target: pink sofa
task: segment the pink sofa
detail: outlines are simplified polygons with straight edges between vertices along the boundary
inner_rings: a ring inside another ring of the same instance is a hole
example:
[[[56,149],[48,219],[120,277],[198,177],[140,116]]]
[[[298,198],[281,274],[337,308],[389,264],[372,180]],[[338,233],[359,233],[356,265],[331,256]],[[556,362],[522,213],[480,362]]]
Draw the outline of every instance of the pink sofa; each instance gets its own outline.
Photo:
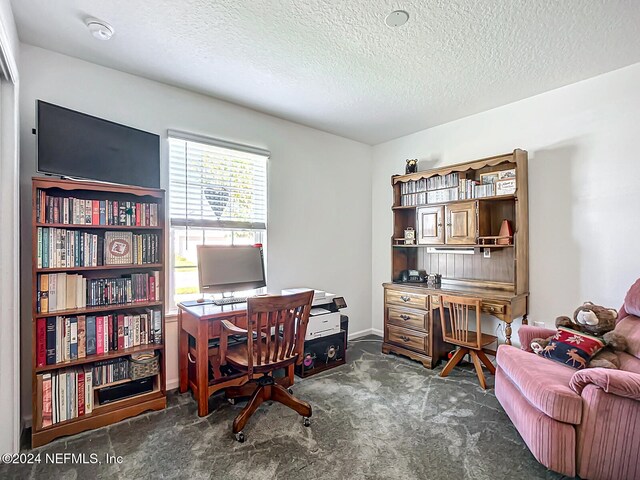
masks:
[[[518,332],[522,349],[502,344],[498,349],[495,392],[498,399],[535,458],[549,469],[571,477],[578,475],[583,479],[598,480],[640,480],[640,278],[628,292],[619,314],[616,330],[625,333],[629,342],[627,352],[618,354],[622,367],[618,370],[596,368],[577,370],[534,354],[529,349],[530,341],[536,337],[547,337],[556,331],[538,327],[522,326]]]

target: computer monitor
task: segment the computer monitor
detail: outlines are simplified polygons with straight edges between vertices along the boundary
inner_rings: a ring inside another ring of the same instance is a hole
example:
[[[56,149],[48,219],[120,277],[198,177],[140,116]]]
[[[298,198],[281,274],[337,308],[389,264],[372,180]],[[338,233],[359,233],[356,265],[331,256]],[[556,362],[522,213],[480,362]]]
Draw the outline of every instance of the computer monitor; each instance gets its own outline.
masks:
[[[199,287],[201,293],[221,293],[254,289],[266,286],[262,246],[212,246],[200,245],[197,252],[198,256],[198,265]]]

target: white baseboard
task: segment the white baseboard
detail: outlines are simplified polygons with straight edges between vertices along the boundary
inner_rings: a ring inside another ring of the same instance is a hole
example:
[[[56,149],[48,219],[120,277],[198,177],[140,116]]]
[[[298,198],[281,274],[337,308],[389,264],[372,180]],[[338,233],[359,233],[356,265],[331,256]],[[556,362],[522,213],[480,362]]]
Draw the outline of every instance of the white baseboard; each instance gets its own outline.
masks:
[[[166,383],[166,390],[168,391],[179,388],[179,378],[177,378],[175,379],[167,380]]]
[[[348,336],[348,340],[352,340],[358,338],[368,335],[374,335],[382,337],[382,333],[380,330],[371,328],[351,333]]]

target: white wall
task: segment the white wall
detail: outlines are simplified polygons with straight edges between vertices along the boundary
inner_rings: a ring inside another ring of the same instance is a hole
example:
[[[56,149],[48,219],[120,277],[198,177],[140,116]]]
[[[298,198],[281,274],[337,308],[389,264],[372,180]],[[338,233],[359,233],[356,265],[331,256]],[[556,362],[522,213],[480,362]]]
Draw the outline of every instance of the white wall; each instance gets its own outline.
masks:
[[[268,273],[269,291],[294,286],[310,286],[344,295],[347,301],[351,332],[371,329],[371,234],[371,173],[370,166],[371,150],[369,146],[197,94],[28,45],[21,45],[21,143],[22,237],[25,242],[30,238],[30,180],[35,172],[35,137],[30,133],[35,124],[35,100],[41,99],[159,134],[162,138],[162,185],[167,185],[167,153],[166,130],[171,128],[266,148],[273,152],[269,164]],[[22,387],[23,412],[30,412],[30,306],[25,302],[22,313],[23,376]],[[168,386],[177,386],[177,331],[175,323],[167,326]],[[23,292],[30,298],[30,253],[27,249],[22,256]]]
[[[19,321],[19,266],[17,253],[19,249],[19,191],[18,124],[19,120],[18,101],[19,81],[16,61],[18,56],[18,39],[9,0],[0,0],[0,60],[3,64],[4,78],[0,82],[0,221],[0,233],[0,452],[17,452],[19,448],[20,428],[19,363],[20,354],[19,347],[20,326]]]
[[[522,148],[529,152],[530,291],[530,321],[542,321],[551,327],[557,315],[570,315],[581,302],[588,300],[618,309],[630,284],[640,276],[640,256],[637,251],[640,237],[640,163],[637,152],[640,111],[640,63],[629,67],[498,108],[384,143],[373,147],[372,212],[372,311],[374,328],[382,328],[382,283],[390,279],[390,259],[389,236],[392,228],[390,175],[403,173],[406,158],[420,158],[420,169],[473,160]]]

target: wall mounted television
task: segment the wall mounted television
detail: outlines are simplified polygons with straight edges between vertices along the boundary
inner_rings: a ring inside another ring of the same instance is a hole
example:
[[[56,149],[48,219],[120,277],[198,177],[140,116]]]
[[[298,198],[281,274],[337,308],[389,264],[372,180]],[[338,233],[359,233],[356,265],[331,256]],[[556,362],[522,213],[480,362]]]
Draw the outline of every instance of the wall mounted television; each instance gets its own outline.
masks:
[[[160,188],[160,139],[158,135],[129,127],[39,100],[37,104],[37,170],[41,173],[120,184],[156,188]]]

